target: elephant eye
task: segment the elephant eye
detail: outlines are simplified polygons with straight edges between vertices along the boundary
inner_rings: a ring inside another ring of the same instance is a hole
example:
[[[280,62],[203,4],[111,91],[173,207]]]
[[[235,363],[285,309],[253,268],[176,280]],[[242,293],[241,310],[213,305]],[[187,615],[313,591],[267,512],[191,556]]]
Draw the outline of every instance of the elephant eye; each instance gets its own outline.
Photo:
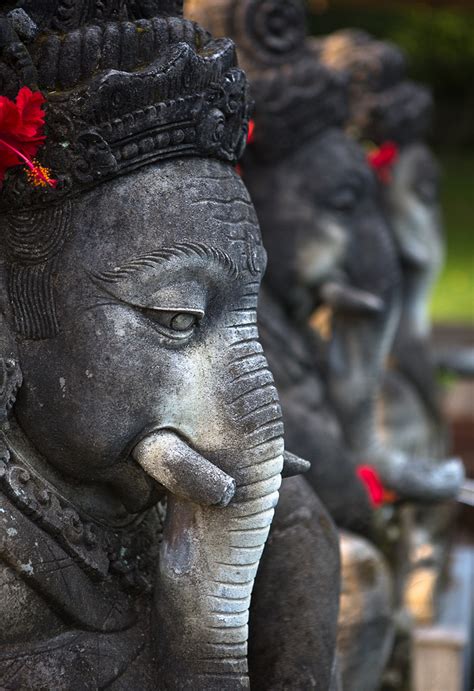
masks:
[[[435,180],[420,180],[415,186],[415,191],[419,198],[424,202],[428,204],[435,203],[438,197],[439,193],[438,185]]]
[[[328,206],[339,211],[349,211],[353,209],[357,202],[358,196],[357,190],[351,187],[345,187],[333,193],[328,200]]]
[[[203,315],[199,313],[169,311],[146,308],[142,308],[141,312],[148,318],[152,320],[158,327],[165,327],[165,329],[183,336],[190,335],[199,322]]]
[[[192,328],[197,325],[198,321],[198,317],[196,315],[187,313],[178,313],[171,318],[170,324],[170,328],[176,331],[186,331]]]

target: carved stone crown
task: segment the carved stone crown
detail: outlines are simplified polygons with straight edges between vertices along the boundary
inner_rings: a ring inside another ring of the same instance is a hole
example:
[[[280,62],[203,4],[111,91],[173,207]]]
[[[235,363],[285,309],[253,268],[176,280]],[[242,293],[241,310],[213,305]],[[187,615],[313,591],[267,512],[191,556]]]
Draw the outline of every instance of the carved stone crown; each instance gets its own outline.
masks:
[[[250,79],[252,95],[255,101],[255,135],[252,150],[256,157],[266,160],[271,160],[283,157],[328,127],[341,125],[346,121],[348,113],[348,85],[346,76],[328,69],[317,59],[306,36],[306,15],[303,0],[194,0],[188,0],[186,7],[188,16],[199,22],[217,36],[230,36],[236,43],[240,62]]]
[[[41,29],[50,29],[62,32],[72,31],[87,23],[98,21],[129,21],[141,18],[149,18],[162,14],[168,14],[176,16],[182,14],[183,0],[22,0],[22,2],[8,2],[4,3],[10,11],[18,5],[26,12]]]
[[[430,127],[433,107],[432,95],[429,88],[406,79],[407,65],[403,52],[394,44],[377,40],[365,32],[353,30],[344,30],[333,34],[322,40],[314,41],[313,48],[322,62],[336,72],[344,72],[350,76],[350,115],[351,123],[360,137],[370,139],[378,143],[391,139],[402,145],[423,137]]]
[[[16,10],[0,17],[0,81],[3,93],[13,99],[23,85],[42,90],[47,99],[47,145],[38,153],[42,163],[50,167],[59,184],[56,190],[30,189],[21,166],[9,171],[0,200],[2,207],[35,205],[86,189],[100,182],[158,161],[185,156],[208,156],[235,163],[245,148],[249,111],[246,77],[236,66],[235,47],[230,39],[215,40],[197,25],[178,16],[170,16],[170,11],[181,12],[182,2],[163,0],[44,0],[40,2],[29,0],[22,7],[35,7],[31,17]],[[34,18],[47,30],[35,28]],[[149,17],[158,10],[161,14]]]

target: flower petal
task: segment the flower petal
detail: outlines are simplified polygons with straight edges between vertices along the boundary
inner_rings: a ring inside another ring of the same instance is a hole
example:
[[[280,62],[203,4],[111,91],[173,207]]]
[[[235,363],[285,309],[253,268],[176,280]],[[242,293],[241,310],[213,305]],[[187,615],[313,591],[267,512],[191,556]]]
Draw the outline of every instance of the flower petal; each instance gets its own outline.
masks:
[[[16,132],[20,124],[20,118],[16,104],[5,96],[0,96],[0,136],[4,135],[8,135],[12,132]]]
[[[17,132],[18,137],[22,139],[34,138],[41,134],[44,126],[45,117],[45,113],[42,107],[45,102],[44,96],[39,92],[33,92],[27,87],[23,87],[18,94],[16,100],[16,104],[21,124]]]

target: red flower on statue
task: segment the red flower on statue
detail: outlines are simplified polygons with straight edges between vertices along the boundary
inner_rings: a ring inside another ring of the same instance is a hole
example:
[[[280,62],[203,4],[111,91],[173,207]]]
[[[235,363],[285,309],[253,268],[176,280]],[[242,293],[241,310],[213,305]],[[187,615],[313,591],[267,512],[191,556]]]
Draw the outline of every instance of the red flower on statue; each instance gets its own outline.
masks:
[[[374,170],[382,183],[387,185],[391,180],[391,169],[398,158],[399,152],[397,145],[394,143],[389,141],[382,144],[380,147],[371,149],[367,154],[367,159],[369,164]]]
[[[367,490],[373,506],[377,508],[386,503],[393,503],[396,499],[395,494],[385,489],[378,473],[374,467],[369,465],[362,465],[357,467],[357,475],[365,486]]]
[[[248,130],[247,143],[248,145],[253,143],[254,142],[255,132],[255,122],[252,118],[249,122]]]
[[[248,126],[247,139],[247,145],[251,145],[254,141],[255,131],[255,122],[252,118],[249,122]],[[240,163],[236,165],[236,172],[241,176],[243,175],[243,171]]]
[[[34,158],[46,139],[44,134],[45,114],[43,107],[45,99],[40,92],[32,92],[28,87],[24,87],[19,91],[15,102],[4,96],[0,96],[0,184],[4,179],[6,171],[15,166],[25,164],[28,168],[28,179],[37,187],[56,187],[57,181],[51,178],[49,170],[39,164]]]

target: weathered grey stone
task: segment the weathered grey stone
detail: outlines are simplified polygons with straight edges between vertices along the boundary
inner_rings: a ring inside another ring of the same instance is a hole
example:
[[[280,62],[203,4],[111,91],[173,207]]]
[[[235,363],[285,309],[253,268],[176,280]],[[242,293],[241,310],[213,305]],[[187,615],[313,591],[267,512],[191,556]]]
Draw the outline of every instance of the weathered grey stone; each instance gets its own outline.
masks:
[[[243,160],[243,175],[256,206],[269,259],[265,282],[267,290],[259,309],[261,331],[283,405],[289,449],[300,455],[303,447],[313,465],[308,478],[340,525],[366,531],[370,520],[370,508],[363,488],[355,474],[355,465],[362,455],[356,434],[364,438],[364,452],[372,430],[375,411],[373,392],[383,358],[387,330],[393,329],[389,304],[380,312],[370,304],[382,298],[397,303],[398,269],[385,221],[376,202],[376,186],[361,150],[341,130],[348,114],[348,90],[345,78],[331,72],[315,58],[310,42],[300,40],[306,31],[301,2],[284,3],[276,1],[263,7],[250,1],[240,4],[238,10],[231,2],[190,2],[189,13],[214,31],[227,32],[236,40],[240,61],[250,78],[252,93],[256,101],[254,136]],[[327,368],[327,345],[316,340],[305,324],[314,310],[323,303],[324,297],[333,299],[339,347],[349,350],[344,338],[357,342],[357,348],[344,354],[342,380],[360,387],[355,393],[352,389],[344,399],[352,404],[350,412],[336,410],[337,370]],[[374,241],[383,243],[384,259],[383,269],[372,263],[373,253],[359,252],[360,242],[370,245]],[[364,347],[376,352],[374,357],[359,358]],[[376,292],[381,295],[367,294],[368,284]],[[279,50],[273,45],[279,35]],[[358,333],[353,326],[362,323]],[[277,27],[279,17],[284,30]],[[346,374],[351,369],[353,380]]]

